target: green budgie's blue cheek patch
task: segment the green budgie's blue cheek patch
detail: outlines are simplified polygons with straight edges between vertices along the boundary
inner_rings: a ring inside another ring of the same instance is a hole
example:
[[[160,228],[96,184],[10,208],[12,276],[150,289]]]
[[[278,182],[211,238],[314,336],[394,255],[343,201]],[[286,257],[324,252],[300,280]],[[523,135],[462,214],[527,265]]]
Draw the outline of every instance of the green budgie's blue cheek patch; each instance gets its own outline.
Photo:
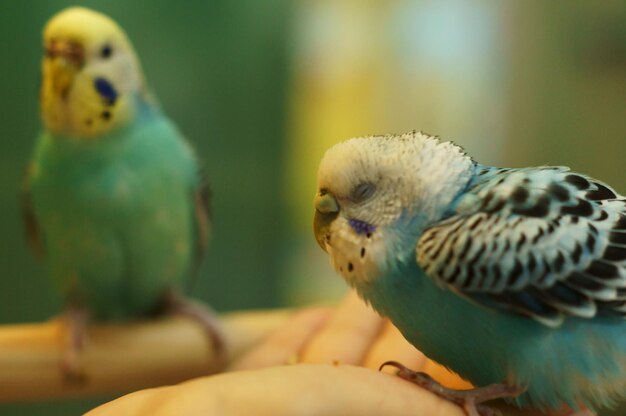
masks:
[[[114,105],[118,97],[118,93],[114,87],[109,81],[104,78],[99,77],[94,80],[94,85],[96,90],[104,99],[109,106]]]

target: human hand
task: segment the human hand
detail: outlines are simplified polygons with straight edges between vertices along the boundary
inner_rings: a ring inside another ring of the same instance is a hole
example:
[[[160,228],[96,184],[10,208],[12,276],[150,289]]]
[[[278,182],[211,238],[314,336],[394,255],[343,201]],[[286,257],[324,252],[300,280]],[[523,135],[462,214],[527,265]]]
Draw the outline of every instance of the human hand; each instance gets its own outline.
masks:
[[[428,373],[445,385],[452,388],[468,388],[472,386],[455,374],[427,358],[413,347],[388,320],[382,318],[358,298],[355,293],[350,292],[336,308],[308,308],[297,313],[282,327],[270,336],[260,345],[234,364],[229,370],[246,370],[286,364],[304,363],[317,364],[336,364],[359,366],[378,371],[381,364],[392,359],[414,369]]]
[[[394,375],[376,371],[382,362],[393,359],[415,370],[426,372],[448,387],[457,388],[470,388],[469,384],[427,358],[408,343],[392,325],[363,304],[354,294],[350,294],[335,308],[309,308],[296,313],[288,322],[231,367],[231,372],[197,379],[173,386],[145,390],[128,395],[95,409],[88,416],[117,415],[210,415],[214,414],[227,415],[251,414],[258,415],[402,415],[463,416],[463,411],[455,405]],[[538,415],[536,411],[523,413],[507,407],[500,407],[506,415]]]

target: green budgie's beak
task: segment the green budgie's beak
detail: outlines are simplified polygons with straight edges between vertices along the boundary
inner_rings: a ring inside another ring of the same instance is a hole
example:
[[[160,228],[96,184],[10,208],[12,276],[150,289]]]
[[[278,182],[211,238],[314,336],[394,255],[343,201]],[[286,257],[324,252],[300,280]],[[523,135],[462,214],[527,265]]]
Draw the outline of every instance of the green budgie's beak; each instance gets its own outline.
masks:
[[[315,208],[316,209],[314,219],[314,231],[316,239],[321,248],[326,252],[326,245],[330,240],[329,228],[338,215],[340,208],[335,198],[332,194],[325,192],[321,192],[316,195],[314,202]]]
[[[44,66],[44,75],[50,78],[53,89],[57,95],[62,97],[66,95],[73,82],[76,75],[84,65],[85,53],[83,46],[77,42],[72,42],[52,41],[47,44],[45,51],[47,63]]]

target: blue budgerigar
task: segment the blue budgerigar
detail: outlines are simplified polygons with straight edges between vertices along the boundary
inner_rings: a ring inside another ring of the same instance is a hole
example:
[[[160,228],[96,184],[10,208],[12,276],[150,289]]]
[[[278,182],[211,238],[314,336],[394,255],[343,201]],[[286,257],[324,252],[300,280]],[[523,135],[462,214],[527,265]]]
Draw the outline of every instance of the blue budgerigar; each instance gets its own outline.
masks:
[[[185,280],[194,274],[205,247],[209,231],[209,192],[193,151],[177,128],[161,110],[145,82],[138,58],[124,31],[110,18],[100,13],[75,6],[52,17],[45,27],[40,102],[43,125],[27,175],[24,192],[24,216],[32,245],[43,257],[54,280],[64,297],[72,340],[64,367],[71,372],[76,368],[75,352],[80,346],[86,316],[101,320],[126,320],[144,317],[164,309],[189,315],[204,323],[217,347],[219,339],[212,316],[179,295]]]
[[[499,168],[478,165],[457,146],[419,132],[395,136],[375,136],[351,139],[328,149],[319,167],[314,226],[317,242],[330,256],[332,265],[363,299],[397,326],[409,342],[433,359],[454,370],[476,386],[491,386],[463,394],[449,390],[444,396],[464,404],[469,415],[481,412],[472,403],[500,396],[517,405],[546,409],[563,407],[598,409],[626,397],[626,200],[606,184],[563,167]],[[400,372],[426,386],[433,385],[427,376],[404,369]]]

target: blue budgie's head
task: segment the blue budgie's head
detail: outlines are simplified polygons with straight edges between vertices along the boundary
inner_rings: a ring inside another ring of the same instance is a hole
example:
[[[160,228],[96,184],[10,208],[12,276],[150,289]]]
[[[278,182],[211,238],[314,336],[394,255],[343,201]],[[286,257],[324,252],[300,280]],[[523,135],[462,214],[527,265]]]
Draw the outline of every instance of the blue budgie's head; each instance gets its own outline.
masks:
[[[422,231],[428,224],[441,219],[455,197],[469,180],[473,166],[472,160],[457,146],[422,133],[411,132],[400,136],[374,136],[350,139],[329,149],[321,161],[318,173],[318,188],[315,200],[314,230],[318,244],[329,253],[333,267],[351,284],[371,280],[377,277],[389,261],[407,259],[414,254],[414,244]]]
[[[143,76],[139,61],[131,44],[123,30],[107,16],[82,7],[72,7],[61,12],[51,18],[44,29],[43,37],[45,52],[42,62],[42,77],[40,99],[42,118],[46,129],[54,134],[82,139],[95,139],[118,127],[125,125],[134,116],[133,97],[141,95],[147,97]]]

